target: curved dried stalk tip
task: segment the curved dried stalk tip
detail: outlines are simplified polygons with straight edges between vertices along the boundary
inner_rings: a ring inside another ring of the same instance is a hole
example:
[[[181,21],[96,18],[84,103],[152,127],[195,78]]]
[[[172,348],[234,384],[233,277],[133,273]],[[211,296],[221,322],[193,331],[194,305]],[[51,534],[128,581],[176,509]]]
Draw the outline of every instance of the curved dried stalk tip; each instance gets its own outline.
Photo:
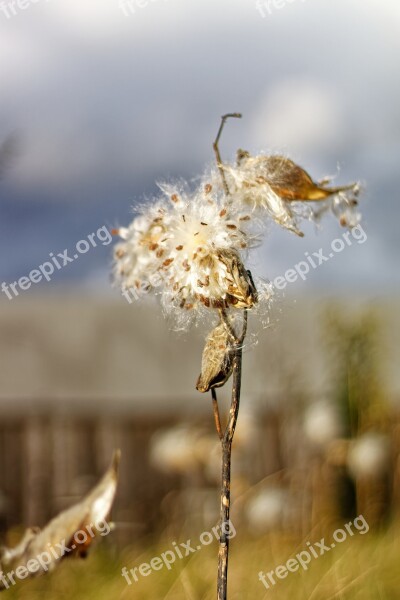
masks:
[[[226,195],[230,194],[224,171],[221,157],[218,144],[226,121],[229,118],[242,118],[242,114],[237,112],[235,113],[227,113],[221,117],[221,123],[215,140],[213,144],[213,147],[216,158],[217,165],[219,170],[224,190]]]

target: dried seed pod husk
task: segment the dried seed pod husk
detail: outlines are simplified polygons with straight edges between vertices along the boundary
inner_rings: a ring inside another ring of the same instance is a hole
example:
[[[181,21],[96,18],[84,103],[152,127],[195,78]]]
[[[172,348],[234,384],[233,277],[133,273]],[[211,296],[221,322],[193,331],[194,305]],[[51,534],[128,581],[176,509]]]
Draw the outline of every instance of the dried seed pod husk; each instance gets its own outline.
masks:
[[[233,348],[230,334],[224,324],[220,324],[213,329],[207,337],[202,357],[202,363],[201,372],[196,385],[196,389],[203,393],[207,392],[213,388],[222,387],[232,374],[233,362]]]
[[[314,201],[323,200],[338,193],[348,191],[352,191],[356,196],[359,188],[358,184],[352,184],[340,187],[326,187],[327,180],[320,183],[314,182],[308,173],[289,158],[279,155],[263,156],[251,157],[249,153],[243,150],[238,150],[237,155],[237,160],[238,166],[251,170],[253,176],[248,180],[248,185],[253,186],[262,185],[267,183],[276,194],[285,201]]]
[[[97,485],[79,502],[56,516],[41,530],[37,528],[29,528],[17,546],[13,548],[0,547],[0,572],[15,570],[19,567],[25,567],[32,560],[38,563],[38,568],[29,572],[29,576],[36,576],[54,569],[60,561],[69,556],[85,557],[94,537],[104,536],[104,525],[113,505],[117,487],[120,456],[120,451],[115,451],[111,465]],[[10,581],[0,580],[0,592],[9,587]],[[38,558],[44,554],[49,557],[46,563],[39,563]],[[78,532],[80,536],[79,540],[75,536]],[[111,524],[109,524],[109,531],[111,531]]]
[[[227,299],[228,303],[236,308],[250,308],[257,303],[257,291],[251,276],[244,266],[239,256],[236,252],[228,250],[220,250],[218,254],[218,259],[226,268],[227,289],[228,293]]]

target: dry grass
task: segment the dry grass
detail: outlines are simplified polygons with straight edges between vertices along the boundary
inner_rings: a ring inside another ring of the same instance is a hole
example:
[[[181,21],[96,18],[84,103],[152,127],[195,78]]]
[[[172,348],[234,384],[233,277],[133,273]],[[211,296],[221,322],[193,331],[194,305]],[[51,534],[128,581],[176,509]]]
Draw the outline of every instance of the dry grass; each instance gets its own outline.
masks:
[[[257,599],[267,599],[279,600],[288,598],[314,600],[394,600],[399,598],[400,576],[400,548],[398,530],[394,528],[383,534],[357,535],[323,556],[310,562],[308,571],[292,573],[267,591],[258,579],[259,571],[268,571],[285,562],[305,547],[305,541],[291,539],[280,534],[271,534],[258,539],[244,539],[240,533],[232,542],[232,553],[230,565],[229,594],[230,600]],[[177,561],[170,570],[164,568],[145,577],[140,577],[138,582],[128,586],[121,574],[122,567],[133,568],[144,562],[148,562],[171,546],[171,540],[165,539],[154,545],[131,548],[120,553],[102,548],[96,548],[88,559],[82,561],[66,560],[53,574],[33,580],[20,582],[4,594],[7,598],[37,600],[59,600],[74,598],[81,600],[134,600],[215,600],[216,561],[217,546],[216,542],[185,559]]]

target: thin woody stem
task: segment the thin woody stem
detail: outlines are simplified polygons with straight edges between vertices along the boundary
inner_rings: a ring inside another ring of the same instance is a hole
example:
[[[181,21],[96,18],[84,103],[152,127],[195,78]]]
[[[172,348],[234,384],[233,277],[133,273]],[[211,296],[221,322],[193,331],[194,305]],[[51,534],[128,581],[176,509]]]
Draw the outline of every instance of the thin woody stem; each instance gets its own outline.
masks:
[[[227,582],[229,551],[230,509],[231,465],[232,444],[238,417],[240,402],[242,363],[242,345],[246,335],[247,329],[247,309],[244,309],[243,316],[243,326],[240,338],[235,338],[234,346],[233,371],[233,380],[231,402],[227,426],[221,439],[222,453],[222,471],[221,494],[220,517],[220,534],[218,560],[217,600],[227,600]]]
[[[248,310],[244,308],[243,317],[242,334],[238,337],[235,332],[230,322],[227,314],[224,308],[219,310],[220,314],[221,322],[224,324],[234,343],[234,344],[238,345],[242,344],[245,338],[247,331],[248,314]]]
[[[240,401],[242,362],[242,347],[247,331],[247,308],[243,312],[243,324],[241,336],[237,336],[230,322],[226,310],[220,309],[220,317],[231,337],[233,357],[233,380],[231,401],[228,422],[224,432],[222,433],[220,417],[216,392],[212,388],[212,396],[216,428],[222,445],[222,472],[220,518],[220,534],[218,560],[217,600],[227,600],[227,581],[229,552],[230,510],[231,462],[232,443],[237,423]],[[227,118],[242,118],[241,113],[229,113],[222,116],[220,126],[213,147],[224,190],[226,196],[231,195],[227,182],[218,144]]]
[[[246,307],[243,312],[243,317],[242,332],[240,337],[238,340],[238,344],[242,345],[246,336],[247,332],[248,320],[248,310]]]
[[[211,391],[213,407],[215,424],[218,435],[221,441],[222,441],[223,437],[223,434],[221,425],[219,409],[218,405],[217,394],[215,388],[212,388]]]
[[[211,388],[212,402],[213,406],[214,418],[216,430],[222,443],[224,436],[222,429],[219,409],[218,402],[217,393],[215,388]],[[247,320],[248,312],[245,308],[243,315],[243,321],[242,332],[240,338],[237,338],[233,331],[231,327],[231,335],[233,336],[235,344],[242,345],[246,335],[247,329]],[[229,321],[225,324],[230,327]],[[227,319],[226,313],[224,313],[225,318]],[[221,318],[222,321],[222,315]]]
[[[232,442],[236,427],[240,402],[241,379],[242,363],[242,349],[241,345],[238,345],[235,350],[233,369],[233,381],[231,403],[228,423],[224,434],[223,443]]]
[[[218,131],[217,136],[213,144],[214,153],[215,153],[217,164],[221,177],[224,189],[226,195],[230,195],[229,188],[226,179],[222,161],[218,145],[225,123],[228,118],[240,118],[242,117],[241,113],[229,113],[221,116],[221,123]]]
[[[238,339],[234,330],[230,322],[227,314],[225,309],[219,309],[219,310],[221,321],[225,326],[233,342],[236,343],[238,342]]]

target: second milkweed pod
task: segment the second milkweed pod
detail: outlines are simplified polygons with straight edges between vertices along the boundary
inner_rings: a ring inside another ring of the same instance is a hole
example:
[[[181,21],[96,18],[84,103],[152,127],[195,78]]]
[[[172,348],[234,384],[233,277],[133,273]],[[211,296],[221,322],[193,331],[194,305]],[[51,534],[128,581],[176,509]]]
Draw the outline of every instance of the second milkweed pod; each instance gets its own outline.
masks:
[[[273,187],[264,173],[260,170],[258,161],[267,157],[258,157],[252,158],[245,151],[240,151],[245,158],[238,160],[237,167],[226,166],[225,170],[230,179],[236,204],[241,204],[246,208],[246,212],[255,210],[257,215],[264,220],[268,216],[279,225],[301,237],[304,235],[298,225],[299,216],[291,204],[285,198],[281,197]]]
[[[310,175],[301,167],[288,158],[280,155],[262,156],[251,157],[249,153],[243,150],[238,150],[237,155],[237,162],[239,167],[248,172],[248,177],[246,182],[247,186],[252,187],[268,184],[273,191],[282,199],[288,201],[314,201],[323,200],[329,197],[345,191],[350,192],[356,197],[359,192],[359,184],[357,183],[339,187],[326,187],[327,181],[323,181],[319,183],[313,181]]]
[[[112,530],[112,524],[107,522],[114,500],[117,488],[120,451],[116,450],[111,465],[97,485],[79,502],[57,515],[41,530],[34,528],[28,529],[17,547],[11,549],[7,548],[0,548],[0,571],[6,567],[10,570],[17,571],[19,567],[27,565],[33,560],[38,563],[38,568],[28,572],[32,576],[53,570],[61,560],[68,556],[85,557],[88,549],[95,537],[107,535]],[[9,586],[6,581],[0,579],[0,592]],[[41,562],[38,558],[47,555],[47,560]]]
[[[207,392],[213,388],[222,387],[232,374],[233,364],[233,349],[229,332],[224,324],[218,324],[210,333],[207,337],[205,346],[203,351],[201,373],[197,381],[196,389],[203,393]]]

